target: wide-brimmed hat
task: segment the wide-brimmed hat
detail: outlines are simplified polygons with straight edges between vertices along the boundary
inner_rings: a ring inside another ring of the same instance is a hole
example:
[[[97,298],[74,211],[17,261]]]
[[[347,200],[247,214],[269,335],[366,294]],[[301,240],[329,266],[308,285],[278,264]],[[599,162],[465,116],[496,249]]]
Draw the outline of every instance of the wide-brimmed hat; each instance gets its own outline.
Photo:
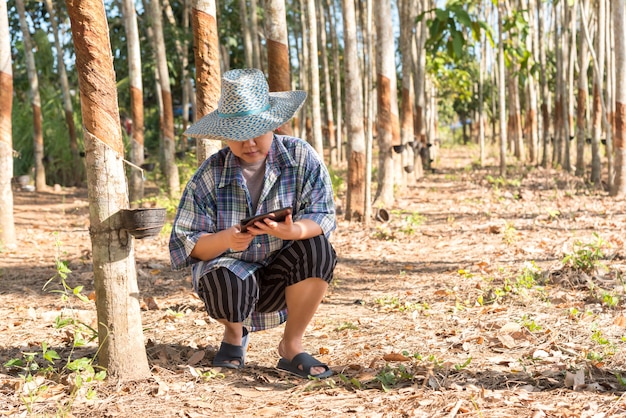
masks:
[[[300,108],[306,98],[306,92],[300,90],[281,92],[270,92],[264,75],[259,69],[236,69],[225,72],[222,78],[221,95],[217,109],[203,117],[185,131],[185,135],[198,138],[212,138],[224,140],[245,141],[260,136],[281,126],[291,119]]]

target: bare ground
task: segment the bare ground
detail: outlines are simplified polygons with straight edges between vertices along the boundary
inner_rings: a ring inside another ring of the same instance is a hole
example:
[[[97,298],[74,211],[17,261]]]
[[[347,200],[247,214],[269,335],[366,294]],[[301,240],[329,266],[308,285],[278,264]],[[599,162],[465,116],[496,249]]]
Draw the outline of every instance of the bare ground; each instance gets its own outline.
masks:
[[[342,221],[332,239],[339,256],[336,279],[308,331],[305,345],[336,372],[333,378],[322,381],[305,381],[275,370],[281,328],[253,334],[245,369],[234,372],[209,367],[220,340],[221,328],[209,318],[191,288],[189,272],[170,271],[166,233],[155,239],[137,240],[135,247],[145,340],[153,377],[141,382],[89,381],[95,374],[84,368],[78,383],[69,361],[91,359],[97,350],[86,325],[96,326],[95,305],[52,291],[61,289],[55,261],[66,261],[70,271],[66,280],[71,289],[82,284],[84,296],[93,290],[86,190],[70,189],[38,194],[23,192],[15,193],[15,213],[19,244],[17,250],[0,249],[0,383],[0,416],[147,417],[265,416],[306,417],[601,417],[626,416],[624,388],[626,330],[625,305],[624,202],[587,187],[581,180],[552,169],[515,169],[506,181],[499,179],[495,168],[471,169],[473,154],[466,149],[443,149],[438,169],[402,193],[388,223],[374,222],[367,228]],[[62,358],[51,362],[43,357],[44,348],[56,350]],[[75,321],[64,327],[55,326],[59,317]],[[25,368],[29,353],[34,353],[29,373]],[[83,338],[86,344],[71,351],[72,345]]]

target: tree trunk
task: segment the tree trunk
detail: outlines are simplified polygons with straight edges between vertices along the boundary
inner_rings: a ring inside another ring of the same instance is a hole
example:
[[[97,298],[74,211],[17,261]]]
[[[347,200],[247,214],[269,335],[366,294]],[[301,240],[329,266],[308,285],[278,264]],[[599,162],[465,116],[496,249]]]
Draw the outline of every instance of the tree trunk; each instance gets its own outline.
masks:
[[[498,86],[499,96],[500,137],[500,176],[506,176],[506,148],[507,142],[506,117],[506,89],[503,35],[503,28],[502,21],[504,18],[504,5],[498,2],[498,74],[499,82]]]
[[[268,62],[268,80],[269,90],[273,92],[280,91],[287,91],[291,90],[291,68],[289,58],[288,35],[286,17],[285,0],[265,0],[265,32]],[[293,130],[290,121],[279,128],[280,133],[288,135],[293,135]]]
[[[11,182],[13,175],[12,120],[13,82],[11,59],[11,51],[7,5],[6,1],[0,1],[0,203],[0,247],[12,249],[17,246],[13,210],[13,195],[11,187]]]
[[[377,43],[376,51],[377,60],[376,64],[377,72],[377,99],[378,105],[377,130],[379,149],[379,180],[376,200],[379,200],[381,205],[388,207],[392,206],[394,202],[394,162],[392,150],[392,145],[400,145],[397,93],[397,84],[395,64],[395,53],[390,0],[377,1],[375,13],[376,17]]]
[[[574,70],[576,55],[576,40],[572,26],[576,24],[573,17],[576,10],[576,1],[574,1],[573,8],[564,2],[564,16],[563,27],[562,48],[564,71],[564,83],[563,98],[564,104],[563,109],[564,131],[563,170],[567,172],[572,172],[570,145],[572,138],[574,102],[573,96],[574,88]]]
[[[555,85],[554,118],[554,136],[552,162],[553,166],[562,164],[562,157],[564,126],[563,110],[564,102],[563,97],[565,88],[564,83],[565,78],[564,76],[563,53],[562,49],[563,45],[561,41],[562,33],[562,15],[564,7],[563,3],[554,6],[555,25],[554,34],[554,47],[556,64]]]
[[[537,103],[538,103],[536,81],[534,73],[530,72],[528,76],[528,81],[527,92],[528,102],[527,107],[528,111],[526,119],[529,152],[528,153],[530,163],[536,163],[538,159],[538,145],[539,141],[538,130]],[[527,2],[526,7],[529,17],[529,28],[530,32],[527,43],[527,48],[531,53],[532,59],[532,63],[535,64],[539,62],[537,55],[537,46],[539,42],[536,27],[536,22],[533,18],[533,12],[535,8],[532,0]]]
[[[419,179],[423,177],[423,169],[424,163],[418,150],[427,146],[427,142],[425,124],[425,102],[426,52],[424,47],[427,37],[427,27],[425,21],[421,20],[416,27],[414,40],[415,48],[413,67],[414,67],[414,100],[415,104],[414,117],[414,133],[418,142],[415,148],[414,160],[415,179]],[[419,12],[423,12],[429,9],[428,0],[419,0],[420,7]]]
[[[101,0],[67,0],[66,4],[72,27],[79,81],[86,156],[90,215],[90,233],[93,251],[93,264],[100,349],[98,355],[99,363],[107,369],[108,375],[122,380],[141,379],[151,375],[144,344],[138,295],[133,239],[121,226],[120,209],[129,208],[123,162],[124,152],[119,116],[117,93],[108,28],[104,5]]]
[[[16,0],[16,4],[18,11],[21,30],[23,34],[24,47],[30,91],[31,106],[33,113],[33,147],[35,174],[35,187],[37,191],[45,191],[47,188],[46,183],[45,168],[43,163],[44,153],[44,145],[42,127],[41,101],[40,97],[38,77],[34,57],[31,38],[27,23],[23,0]]]
[[[544,10],[542,1],[537,1],[537,13],[538,25],[537,30],[540,41],[538,46],[539,50],[540,85],[541,87],[540,92],[542,123],[542,153],[541,166],[546,168],[548,164],[548,150],[550,127],[550,122],[548,96],[548,86],[546,74],[546,65],[545,42],[543,42],[544,36],[544,20],[543,16]]]
[[[613,21],[615,49],[615,71],[616,75],[615,80],[615,116],[614,120],[615,132],[615,139],[614,143],[615,147],[615,180],[610,195],[623,197],[626,193],[626,10],[626,0],[614,0],[613,5]]]
[[[130,109],[132,125],[131,148],[130,160],[135,166],[140,167],[144,162],[144,120],[143,89],[141,68],[141,54],[137,21],[136,12],[133,0],[123,0],[122,4],[125,30],[126,34],[128,55],[129,76],[130,90]],[[130,182],[129,193],[130,201],[135,202],[141,200],[144,195],[144,185],[143,172],[135,167],[131,167],[130,172]]]
[[[607,70],[606,79],[605,119],[607,121],[606,132],[606,150],[607,159],[608,189],[611,193],[614,188],[615,173],[614,160],[614,133],[615,123],[614,119],[615,101],[615,51],[613,12],[615,5],[608,1],[607,6],[605,32],[606,30],[606,66]]]
[[[372,207],[371,203],[372,179],[373,117],[373,109],[374,105],[373,94],[373,73],[374,67],[371,63],[374,57],[373,34],[372,28],[373,0],[366,0],[366,24],[364,28],[364,40],[367,59],[369,65],[365,67],[366,73],[364,83],[366,93],[364,94],[365,100],[366,112],[365,116],[366,122],[365,156],[364,203],[364,225],[369,227],[372,217]]]
[[[576,156],[575,175],[581,177],[585,175],[585,160],[584,156],[587,128],[587,119],[588,85],[589,83],[587,74],[589,65],[588,48],[586,41],[582,40],[578,50],[578,62],[579,68],[578,79],[577,110],[576,145]],[[582,0],[582,7],[588,9],[589,0]],[[588,26],[588,22],[581,18],[580,24]]]
[[[400,51],[402,51],[402,105],[400,119],[400,131],[402,147],[402,168],[405,170],[403,174],[406,179],[404,183],[411,185],[415,184],[415,178],[413,174],[414,168],[414,157],[413,153],[414,133],[414,118],[413,113],[414,105],[413,82],[412,83],[413,69],[412,67],[413,59],[412,37],[417,8],[417,4],[416,0],[403,0],[399,2],[401,20],[400,43]]]
[[[329,156],[328,154],[330,167],[336,168],[337,164],[337,150],[334,125],[333,107],[333,101],[331,91],[331,83],[327,49],[326,30],[326,23],[324,7],[322,2],[318,2],[318,12],[319,26],[320,54],[322,58],[322,68],[324,91],[324,108],[326,120],[326,137],[328,140]]]
[[[253,53],[253,63],[254,67],[262,70],[263,66],[260,41],[259,37],[258,10],[257,4],[257,0],[250,0],[250,17],[252,37]]]
[[[600,151],[600,139],[602,135],[602,105],[601,100],[602,80],[604,76],[605,36],[605,32],[603,29],[605,22],[605,0],[597,0],[597,26],[596,35],[595,54],[598,60],[594,64],[594,72],[597,72],[598,76],[594,77],[593,90],[592,119],[592,161],[591,176],[590,180],[596,187],[600,187],[602,169]]]
[[[57,52],[57,62],[63,100],[63,106],[65,114],[65,118],[68,129],[70,151],[72,155],[72,168],[71,166],[72,179],[69,185],[77,186],[81,184],[84,173],[82,169],[84,165],[79,153],[73,109],[70,92],[69,83],[64,60],[64,51],[61,45],[57,21],[54,8],[51,0],[45,0],[46,8],[50,16],[50,21],[54,38],[55,47]]]
[[[220,95],[221,78],[219,44],[216,15],[216,0],[193,0],[192,11],[192,21],[196,75],[196,120],[216,109]],[[221,141],[212,139],[198,139],[196,143],[197,161],[199,165],[221,148]]]
[[[156,64],[158,69],[163,105],[163,123],[162,127],[163,139],[163,150],[165,174],[167,182],[168,195],[172,198],[178,198],[180,194],[180,184],[178,168],[175,162],[175,140],[173,110],[173,105],[170,84],[170,80],[163,32],[162,15],[160,0],[150,0],[151,18],[154,33]]]
[[[252,41],[252,31],[248,16],[248,11],[247,0],[239,0],[240,12],[240,21],[243,39],[244,48],[244,60],[246,68],[250,68],[254,67],[254,47]]]
[[[309,90],[309,102],[311,106],[312,138],[312,145],[323,160],[325,157],[322,133],[321,112],[321,103],[319,69],[317,37],[317,26],[315,8],[315,0],[307,0],[306,4],[307,24],[308,33],[306,41],[308,45],[309,60],[308,58],[309,78],[310,83]]]
[[[339,44],[336,31],[336,21],[335,2],[331,4],[331,0],[326,0],[326,4],[329,15],[330,36],[331,40],[333,61],[333,69],[334,81],[333,85],[335,101],[335,111],[336,115],[335,120],[335,138],[336,148],[334,151],[336,161],[344,161],[343,154],[343,128],[342,89],[341,66],[339,55]],[[331,167],[332,165],[333,152],[331,149]]]
[[[342,0],[342,6],[344,25],[344,42],[345,46],[344,57],[344,75],[346,102],[346,119],[347,135],[350,140],[348,154],[348,182],[346,212],[346,220],[363,222],[364,218],[365,196],[365,141],[363,121],[362,91],[361,86],[362,81],[358,60],[358,47],[354,0]]]

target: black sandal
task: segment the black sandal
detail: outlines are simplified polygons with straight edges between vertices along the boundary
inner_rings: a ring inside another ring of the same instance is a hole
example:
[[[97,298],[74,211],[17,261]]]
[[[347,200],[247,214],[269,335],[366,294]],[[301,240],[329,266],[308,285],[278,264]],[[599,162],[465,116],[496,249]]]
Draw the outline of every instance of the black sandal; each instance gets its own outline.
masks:
[[[212,367],[221,367],[235,369],[243,368],[245,364],[245,357],[249,341],[249,334],[246,328],[243,329],[242,345],[240,346],[222,342],[219,349],[212,362]],[[239,363],[233,363],[233,361],[238,361]]]

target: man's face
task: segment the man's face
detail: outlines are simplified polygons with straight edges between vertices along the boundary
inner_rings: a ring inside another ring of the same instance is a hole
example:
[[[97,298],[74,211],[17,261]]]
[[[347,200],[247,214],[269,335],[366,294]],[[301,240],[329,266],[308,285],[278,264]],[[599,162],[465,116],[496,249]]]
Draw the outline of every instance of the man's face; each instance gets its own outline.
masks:
[[[227,145],[236,156],[247,163],[252,163],[261,161],[265,159],[271,146],[273,138],[273,132],[270,131],[258,137],[245,141],[226,141]]]

